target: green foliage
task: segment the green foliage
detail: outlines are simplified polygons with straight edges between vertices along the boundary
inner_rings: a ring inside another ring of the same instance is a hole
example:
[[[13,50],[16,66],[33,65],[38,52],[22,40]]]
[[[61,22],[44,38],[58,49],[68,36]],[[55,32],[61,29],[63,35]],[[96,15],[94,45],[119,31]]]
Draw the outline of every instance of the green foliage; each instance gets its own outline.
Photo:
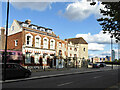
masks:
[[[104,61],[107,62],[113,62],[111,61]]]
[[[107,30],[111,35],[112,37],[110,38],[115,37],[116,38],[116,42],[120,41],[120,2],[102,2],[103,5],[105,5],[105,9],[107,10],[100,9],[100,13],[104,16],[101,18],[97,19],[98,23],[99,22],[103,29],[103,33],[105,34]],[[107,17],[103,17],[106,16],[109,16]]]

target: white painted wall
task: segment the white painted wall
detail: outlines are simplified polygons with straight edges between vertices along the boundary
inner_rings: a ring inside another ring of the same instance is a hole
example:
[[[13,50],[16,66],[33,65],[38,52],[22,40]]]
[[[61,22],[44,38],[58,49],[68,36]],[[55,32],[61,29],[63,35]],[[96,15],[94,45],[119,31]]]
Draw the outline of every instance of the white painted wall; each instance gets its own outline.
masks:
[[[15,34],[22,31],[22,27],[18,24],[16,20],[14,20],[8,32],[8,36]],[[14,30],[12,30],[12,28],[14,25]]]

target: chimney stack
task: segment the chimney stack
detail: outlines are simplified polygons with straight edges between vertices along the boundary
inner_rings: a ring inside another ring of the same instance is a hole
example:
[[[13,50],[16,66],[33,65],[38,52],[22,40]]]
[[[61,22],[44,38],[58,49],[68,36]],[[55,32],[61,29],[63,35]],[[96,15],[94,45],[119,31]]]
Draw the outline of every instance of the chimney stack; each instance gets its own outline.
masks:
[[[3,27],[1,27],[1,35],[4,35],[5,33],[5,28]]]
[[[24,22],[30,25],[31,24],[31,20],[28,19]]]
[[[59,38],[59,35],[56,37]]]

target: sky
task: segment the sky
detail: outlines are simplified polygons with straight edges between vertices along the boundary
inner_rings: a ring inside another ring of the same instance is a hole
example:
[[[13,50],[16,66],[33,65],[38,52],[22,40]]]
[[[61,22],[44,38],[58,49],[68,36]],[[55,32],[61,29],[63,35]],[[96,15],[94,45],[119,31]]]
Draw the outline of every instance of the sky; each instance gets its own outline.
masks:
[[[101,26],[99,24],[96,19],[102,17],[102,16],[100,13],[100,8],[105,9],[103,5],[99,3],[98,1],[96,5],[92,6],[85,0],[69,0],[69,2],[68,2],[64,0],[60,0],[60,2],[52,2],[56,0],[49,1],[51,0],[46,0],[46,2],[41,2],[44,0],[34,0],[34,3],[33,0],[12,0],[15,2],[10,2],[9,21],[9,28],[15,18],[16,20],[21,21],[25,21],[26,19],[30,19],[32,24],[49,28],[51,28],[57,36],[58,35],[63,40],[67,38],[83,37],[88,43],[88,47],[89,51],[88,50],[89,57],[94,57],[96,56],[101,57],[105,57],[106,55],[110,55],[110,40],[111,42],[110,36],[108,33],[103,35]],[[2,8],[0,10],[2,14],[2,16],[0,16],[2,20],[1,24],[0,22],[0,27],[5,27],[6,23],[6,11],[7,3],[3,1],[0,4],[0,5]],[[117,54],[118,49],[116,44],[113,44],[113,47],[116,52],[116,58],[118,57]],[[113,38],[113,42],[115,41]]]

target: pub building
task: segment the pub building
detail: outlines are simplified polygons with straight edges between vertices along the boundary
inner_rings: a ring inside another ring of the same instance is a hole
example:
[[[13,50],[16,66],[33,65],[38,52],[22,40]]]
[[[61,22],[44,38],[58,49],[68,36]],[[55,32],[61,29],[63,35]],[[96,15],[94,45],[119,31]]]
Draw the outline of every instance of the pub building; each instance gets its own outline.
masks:
[[[23,54],[23,66],[27,68],[32,68],[34,65],[34,68],[41,68],[46,67],[44,68],[60,67],[58,66],[59,62],[59,58],[55,58],[55,57],[59,57],[59,53],[60,53],[62,62],[62,67],[60,68],[63,68],[63,62],[65,57],[66,59],[67,51],[67,42],[63,40],[60,39],[58,35],[57,37],[52,30],[53,29],[47,28],[33,24],[31,24],[31,20],[27,20],[24,22],[19,21],[15,20],[14,20],[8,32],[8,38],[7,49],[10,50],[14,50],[21,51]]]

